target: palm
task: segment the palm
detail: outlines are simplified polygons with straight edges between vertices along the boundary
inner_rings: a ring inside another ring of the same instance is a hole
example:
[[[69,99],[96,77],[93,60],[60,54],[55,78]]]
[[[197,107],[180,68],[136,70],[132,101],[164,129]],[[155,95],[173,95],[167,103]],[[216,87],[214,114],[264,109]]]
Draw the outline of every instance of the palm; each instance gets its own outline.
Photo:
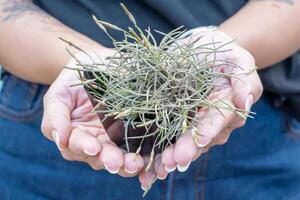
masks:
[[[218,80],[217,85],[221,85],[221,87],[216,87],[214,91],[210,94],[210,99],[222,99],[227,104],[243,110],[249,111],[251,106],[260,96],[262,92],[262,86],[257,73],[253,68],[256,65],[254,59],[249,52],[235,44],[229,37],[215,29],[210,30],[206,28],[202,29],[201,28],[189,33],[187,38],[177,42],[179,43],[188,44],[189,42],[200,38],[198,41],[199,45],[207,44],[206,47],[213,52],[217,50],[221,53],[204,53],[198,52],[198,60],[216,61],[218,60],[225,61],[225,64],[218,67],[213,66],[213,70],[245,74],[242,79],[230,77]],[[190,130],[187,134],[181,135],[174,145],[169,147],[162,152],[161,159],[157,161],[156,166],[154,170],[158,178],[166,178],[167,174],[165,171],[170,172],[176,169],[183,172],[189,167],[190,163],[211,147],[218,144],[224,144],[230,136],[231,131],[244,125],[245,121],[234,112],[230,112],[226,109],[221,112],[217,109],[208,107],[202,107],[197,115],[201,122],[197,126],[197,132],[200,133],[195,136]],[[152,180],[148,178],[154,172],[140,173],[140,180],[143,187],[148,187]],[[222,42],[220,48],[215,49],[218,46],[216,42]],[[234,63],[237,67],[233,67],[230,63]],[[222,46],[226,43],[229,45]]]
[[[74,108],[71,113],[71,123],[74,131],[79,130],[90,134],[93,136],[97,137],[100,142],[104,139],[108,139],[106,132],[101,124],[99,119],[97,115],[96,114],[91,112],[93,108],[93,107],[83,87],[76,87],[72,88],[68,88],[68,93],[72,95],[72,99],[76,99],[76,103],[74,106]],[[70,104],[72,104],[71,101]]]
[[[98,115],[91,112],[93,110],[93,106],[83,86],[77,84],[80,83],[76,72],[65,69],[60,74],[56,80],[49,89],[44,98],[44,113],[42,127],[43,132],[48,139],[54,140],[60,149],[63,157],[68,160],[73,160],[82,161],[88,163],[92,168],[97,170],[105,168],[112,173],[118,173],[124,176],[132,176],[137,174],[144,164],[142,157],[126,153],[115,144],[110,138],[118,137],[121,138],[120,131],[121,123],[114,121],[105,125],[105,130],[99,119]],[[59,135],[59,140],[53,137],[53,133],[54,129]],[[68,65],[76,66],[73,60]],[[74,84],[78,86],[70,86]],[[130,173],[125,173],[129,171]]]

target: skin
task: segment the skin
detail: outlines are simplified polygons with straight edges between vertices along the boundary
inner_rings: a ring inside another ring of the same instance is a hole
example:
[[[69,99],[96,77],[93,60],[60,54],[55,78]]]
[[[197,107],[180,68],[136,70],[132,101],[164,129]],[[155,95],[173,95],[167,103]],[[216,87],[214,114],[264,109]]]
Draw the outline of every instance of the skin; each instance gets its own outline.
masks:
[[[85,162],[95,169],[101,169],[105,166],[110,172],[115,173],[118,169],[121,176],[132,176],[136,175],[142,167],[144,162],[140,156],[136,157],[131,154],[126,154],[109,140],[102,127],[97,126],[100,122],[96,116],[90,114],[92,106],[85,95],[84,89],[72,88],[69,87],[69,81],[74,79],[78,80],[74,73],[68,73],[57,80],[58,75],[65,65],[75,65],[75,62],[66,51],[67,44],[59,40],[59,37],[66,38],[81,47],[81,48],[99,52],[99,55],[109,55],[111,51],[92,40],[64,25],[38,8],[30,0],[0,0],[0,63],[4,66],[6,70],[17,76],[30,81],[45,84],[51,84],[55,79],[57,82],[51,86],[52,93],[45,95],[45,115],[42,126],[43,134],[50,140],[55,141],[63,157],[68,160],[76,160]],[[88,59],[81,55],[81,59]],[[135,173],[127,173],[124,169],[128,171]]]
[[[107,51],[104,47],[92,40],[66,26],[37,7],[29,0],[0,0],[0,61],[6,70],[17,76],[29,81],[46,84],[51,84],[56,78],[66,63],[70,60],[70,56],[66,51],[67,44],[57,39],[60,37],[66,38],[85,49],[93,50],[94,49],[98,49],[102,51]]]
[[[300,25],[298,20],[300,16],[300,1],[295,1],[279,0],[275,1],[269,0],[260,0],[258,1],[251,1],[244,7],[234,15],[219,26],[219,30],[225,33],[235,40],[237,44],[229,54],[223,57],[232,60],[236,63],[244,68],[255,65],[260,69],[268,67],[288,57],[300,49]],[[203,123],[197,127],[199,132],[204,136],[200,138],[200,147],[196,145],[190,132],[181,136],[174,146],[172,146],[162,153],[162,158],[161,162],[166,170],[164,171],[171,171],[177,167],[178,171],[183,171],[187,170],[192,161],[198,158],[201,154],[207,152],[212,146],[225,144],[229,138],[232,131],[236,128],[243,126],[245,121],[241,120],[233,113],[223,113],[224,117],[220,115],[220,113],[213,110],[208,111],[204,109],[199,111],[202,116],[201,121],[208,123]],[[250,110],[252,104],[256,102],[261,95],[262,89],[259,78],[256,73],[252,73],[247,76],[243,77],[243,81],[237,80],[229,80],[231,87],[226,89],[233,95],[227,99],[227,103],[232,103],[238,108]],[[151,186],[151,179],[147,177],[154,173],[151,171],[148,176],[147,173],[140,173],[140,180],[143,187],[148,188]],[[158,177],[166,177],[162,169],[161,168],[154,170]],[[209,112],[214,113],[214,123],[209,123],[210,115],[206,116]],[[222,95],[224,91],[219,91],[218,95]]]
[[[249,51],[254,56],[257,66],[261,69],[269,66],[283,60],[299,50],[300,44],[300,36],[299,38],[300,30],[299,22],[300,12],[300,0],[255,0],[250,2],[234,15],[219,26],[219,29],[234,38],[238,44]]]
[[[111,136],[117,133],[121,125],[116,122],[111,124],[106,131],[101,124],[97,115],[91,112],[93,107],[83,87],[79,86],[70,87],[70,85],[79,83],[77,73],[68,69],[64,69],[59,76],[51,86],[49,90],[44,97],[44,114],[42,122],[42,131],[47,138],[54,141],[60,150],[63,157],[67,160],[73,161],[75,160],[85,162],[91,166],[95,170],[105,169],[114,174],[116,173],[125,177],[136,176],[144,165],[144,161],[142,157],[133,153],[127,153],[110,140],[108,134]],[[91,63],[91,59],[85,53],[76,54],[76,58],[85,63]],[[106,55],[103,53],[96,56],[94,52],[90,52],[89,55],[93,55],[93,61],[100,62],[99,57]],[[76,66],[76,61],[73,58],[66,66],[74,69]],[[109,55],[114,52],[110,52],[106,54]]]
[[[161,162],[163,166],[155,170],[156,176],[165,177],[165,173],[161,168],[165,169],[167,171],[172,171],[175,167],[182,172],[186,171],[193,160],[197,159],[201,154],[207,152],[212,146],[225,144],[229,138],[232,131],[244,125],[245,121],[234,112],[222,110],[221,114],[217,109],[204,107],[199,110],[196,117],[197,117],[202,121],[197,126],[197,130],[201,135],[195,140],[191,131],[188,131],[180,137],[174,146],[170,146],[167,150],[162,153],[162,158]],[[248,111],[250,111],[252,104],[258,100],[262,93],[262,87],[257,72],[255,70],[241,79],[230,78],[222,80],[219,80],[226,86],[215,90],[209,95],[211,100],[218,99],[222,99],[228,104],[234,105],[239,108]],[[223,55],[224,60],[233,62],[239,66],[243,67],[243,69],[238,68],[234,69],[235,73],[239,73],[244,70],[246,71],[251,70],[251,66],[255,66],[254,58],[252,57],[250,53],[237,45],[233,45],[233,50]],[[228,65],[218,69],[221,71],[228,69]],[[149,182],[144,182],[141,178],[142,185],[147,185]],[[214,116],[212,120],[211,116]]]
[[[49,95],[45,97],[45,111],[43,129],[45,136],[51,140],[55,140],[64,157],[71,160],[78,160],[86,162],[96,169],[102,168],[106,162],[110,163],[111,170],[120,167],[119,174],[124,175],[124,164],[129,163],[126,158],[133,160],[131,155],[126,155],[114,145],[108,146],[115,150],[114,155],[123,162],[118,163],[114,160],[104,160],[105,152],[112,151],[102,146],[110,142],[106,137],[96,137],[104,134],[97,125],[88,122],[98,122],[95,118],[89,115],[86,111],[91,107],[86,102],[75,106],[72,100],[65,98],[66,93],[71,96],[83,90],[71,91],[67,90],[66,80],[72,76],[61,70],[69,62],[70,56],[65,52],[66,45],[56,38],[61,37],[66,38],[84,49],[96,51],[101,55],[109,54],[109,50],[92,40],[64,25],[35,6],[28,0],[0,0],[0,63],[4,65],[6,70],[17,76],[30,81],[46,84],[51,84],[55,80],[57,81],[51,86]],[[234,56],[228,55],[228,59],[234,59],[247,67],[257,65],[259,69],[269,66],[291,55],[300,48],[300,28],[298,20],[300,16],[300,0],[293,0],[253,0],[233,16],[220,25],[219,29],[235,39],[238,45]],[[142,170],[139,177],[143,188],[148,189],[155,177],[163,178],[167,177],[167,172],[177,166],[186,169],[191,161],[214,145],[225,143],[233,129],[244,124],[235,117],[228,113],[227,120],[220,119],[215,129],[210,126],[197,128],[206,136],[199,141],[203,141],[202,149],[196,145],[189,134],[183,135],[177,143],[165,151],[157,158],[153,168],[147,172]],[[252,73],[242,81],[230,80],[231,86],[225,91],[232,94],[227,100],[239,108],[249,110],[251,106],[259,97],[262,90],[261,85],[256,73]],[[52,123],[55,118],[61,116],[65,116],[64,124],[59,127]],[[75,115],[78,107],[83,107],[87,110],[80,115]],[[204,118],[207,110],[203,109],[198,113]],[[147,157],[143,159],[137,170],[147,162]],[[78,133],[75,138],[70,136],[73,131]],[[89,153],[85,153],[88,147],[95,145],[93,149],[88,149]],[[57,96],[56,103],[51,103],[47,99],[55,100]],[[97,134],[93,135],[91,129],[96,130]],[[59,140],[54,135],[57,130]],[[52,105],[55,109],[46,109]],[[58,105],[63,101],[65,105]],[[65,109],[56,109],[60,106]],[[52,110],[61,110],[56,113]],[[78,134],[85,131],[87,134]],[[61,71],[60,77],[56,78]],[[130,175],[136,175],[136,172]],[[96,167],[93,163],[97,163]]]

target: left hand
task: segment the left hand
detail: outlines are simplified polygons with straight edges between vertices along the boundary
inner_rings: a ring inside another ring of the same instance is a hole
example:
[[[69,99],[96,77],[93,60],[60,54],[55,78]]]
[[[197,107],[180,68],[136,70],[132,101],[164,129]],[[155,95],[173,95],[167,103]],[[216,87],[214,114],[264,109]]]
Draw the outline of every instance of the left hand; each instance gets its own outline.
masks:
[[[76,72],[69,69],[63,69],[47,92],[44,97],[44,112],[41,129],[44,135],[50,140],[55,142],[60,152],[64,159],[72,161],[78,161],[86,163],[91,166],[94,170],[98,170],[105,169],[113,174],[117,173],[121,176],[126,177],[136,176],[143,167],[144,161],[142,157],[133,153],[126,152],[118,146],[112,139],[118,137],[122,136],[120,130],[122,127],[122,123],[113,122],[104,126],[99,119],[98,115],[91,112],[94,108],[82,84],[71,87],[70,85],[81,83]],[[114,51],[107,49],[103,49],[96,54],[92,50],[90,54],[80,53],[75,55],[76,59],[70,59],[67,65],[68,68],[76,69],[78,66],[77,60],[84,63],[92,64],[91,55],[96,63],[100,63],[100,58],[104,59],[107,56],[113,55]]]
[[[233,130],[242,126],[245,124],[245,119],[242,118],[235,112],[224,110],[220,113],[216,108],[201,107],[197,115],[201,122],[197,126],[197,130],[200,135],[195,136],[191,130],[181,135],[175,144],[169,147],[156,157],[153,169],[146,172],[143,170],[139,175],[141,184],[143,188],[150,188],[155,176],[160,179],[165,179],[168,173],[176,169],[182,172],[186,171],[193,160],[197,159],[201,154],[208,151],[212,146],[225,144]],[[246,50],[233,42],[225,46],[227,50],[229,46],[231,50],[216,54],[218,59],[227,62],[233,63],[239,67],[234,68],[230,66],[225,65],[217,68],[218,71],[231,71],[237,74],[245,74],[236,78],[232,77],[222,78],[217,82],[223,86],[217,88],[211,93],[209,97],[212,101],[220,98],[227,103],[245,111],[249,112],[252,106],[261,96],[263,89],[261,82],[255,67],[255,61],[252,55]],[[193,30],[188,38],[184,38],[183,42],[190,42],[201,36],[201,38],[197,43],[200,45],[220,42],[219,46],[233,40],[225,34],[215,28],[207,28],[204,30],[202,28]],[[213,44],[210,45],[211,49]]]

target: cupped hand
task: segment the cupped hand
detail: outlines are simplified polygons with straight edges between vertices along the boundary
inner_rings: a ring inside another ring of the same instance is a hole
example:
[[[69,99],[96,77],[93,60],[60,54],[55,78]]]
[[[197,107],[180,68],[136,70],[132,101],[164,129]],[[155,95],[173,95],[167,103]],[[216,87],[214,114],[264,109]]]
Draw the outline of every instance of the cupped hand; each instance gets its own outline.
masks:
[[[113,174],[117,173],[122,176],[133,176],[137,175],[144,165],[144,161],[142,157],[134,153],[127,153],[113,142],[108,135],[116,135],[120,134],[120,124],[116,123],[112,123],[105,130],[102,125],[97,114],[91,112],[93,107],[83,86],[77,84],[81,82],[78,77],[78,73],[74,70],[64,69],[50,87],[44,97],[44,113],[42,123],[42,132],[48,139],[54,141],[59,149],[63,157],[67,160],[84,162],[90,165],[93,169],[98,170],[104,168]],[[104,50],[96,54],[93,52],[87,54],[83,53],[76,54],[76,60],[72,58],[67,65],[68,68],[77,68],[77,59],[84,63],[98,62],[97,60],[113,53],[111,50]],[[70,86],[74,84],[78,86]]]
[[[247,51],[235,43],[225,34],[214,28],[208,28],[202,29],[200,28],[190,32],[188,36],[181,42],[186,43],[194,41],[200,37],[197,44],[216,49],[219,44],[218,54],[198,54],[198,56],[202,56],[209,60],[210,59],[220,60],[232,64],[228,65],[225,64],[219,67],[213,68],[219,72],[230,72],[239,76],[231,76],[217,80],[218,87],[215,88],[209,96],[209,100],[217,102],[220,99],[228,105],[231,105],[238,109],[244,110],[247,115],[253,104],[258,100],[262,93],[263,88],[257,72],[255,68],[255,61],[252,55]],[[165,179],[168,173],[177,169],[181,172],[186,171],[193,160],[197,159],[201,154],[207,152],[212,146],[225,144],[233,130],[244,125],[246,120],[245,118],[241,118],[239,114],[225,109],[219,109],[212,107],[201,107],[195,117],[200,121],[197,126],[197,130],[190,130],[180,136],[176,143],[166,149],[155,159],[154,168],[146,172],[144,169],[140,174],[140,181],[143,188],[149,188],[155,176],[160,179]],[[232,67],[233,64],[239,67]],[[223,44],[227,44],[222,47]]]

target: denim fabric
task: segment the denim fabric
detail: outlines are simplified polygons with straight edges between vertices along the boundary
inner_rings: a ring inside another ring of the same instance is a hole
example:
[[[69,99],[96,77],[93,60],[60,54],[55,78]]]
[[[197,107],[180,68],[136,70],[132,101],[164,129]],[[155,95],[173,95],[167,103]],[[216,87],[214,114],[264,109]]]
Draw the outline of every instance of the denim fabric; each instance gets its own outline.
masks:
[[[300,123],[293,119],[286,118],[282,112],[272,107],[269,103],[268,99],[265,95],[252,109],[257,113],[254,120],[249,120],[245,126],[235,131],[226,145],[215,147],[195,161],[186,173],[173,172],[166,181],[157,181],[144,200],[151,200],[163,199],[186,200],[199,199],[220,200],[243,200],[248,199],[263,200],[270,199],[275,200],[288,199],[295,200],[300,199],[300,140],[290,135],[300,136]],[[104,171],[94,171],[87,165],[82,163],[65,161],[54,144],[43,137],[40,131],[40,125],[42,114],[42,97],[48,87],[27,82],[5,73],[3,78],[4,86],[0,98],[0,200],[35,200],[44,199],[85,200],[96,199],[129,200],[142,199],[142,193],[137,178],[122,178],[115,175],[111,175]],[[292,130],[292,134],[285,132],[285,123],[286,119],[290,121],[288,130]]]
[[[175,172],[173,184],[173,191],[174,199],[201,199],[219,199],[224,200],[241,199],[265,200],[300,199],[300,123],[296,120],[290,117],[286,118],[285,114],[271,106],[267,97],[263,96],[261,100],[253,107],[253,111],[257,113],[254,119],[249,120],[245,126],[233,132],[228,142],[222,146],[216,146],[194,163],[189,175],[190,179],[185,175]],[[289,120],[288,127],[285,127],[287,118]],[[294,132],[287,132],[286,129]]]

